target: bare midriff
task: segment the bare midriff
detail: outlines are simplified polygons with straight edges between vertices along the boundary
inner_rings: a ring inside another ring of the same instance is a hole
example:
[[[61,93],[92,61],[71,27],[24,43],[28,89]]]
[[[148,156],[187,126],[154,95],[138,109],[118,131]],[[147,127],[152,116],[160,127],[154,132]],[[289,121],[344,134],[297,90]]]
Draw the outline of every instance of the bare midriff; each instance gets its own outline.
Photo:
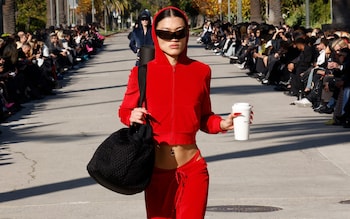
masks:
[[[196,144],[191,144],[189,145],[157,145],[155,151],[155,167],[163,169],[175,169],[185,164],[192,159],[195,154],[197,153],[198,149],[198,148]]]

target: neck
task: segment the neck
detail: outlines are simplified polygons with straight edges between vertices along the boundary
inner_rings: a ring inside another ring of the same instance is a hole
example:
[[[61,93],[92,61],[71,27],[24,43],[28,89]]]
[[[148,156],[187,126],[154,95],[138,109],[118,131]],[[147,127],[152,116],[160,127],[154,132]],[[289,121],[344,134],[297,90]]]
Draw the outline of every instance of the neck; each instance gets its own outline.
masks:
[[[175,66],[177,64],[178,60],[178,56],[171,56],[167,54],[165,54],[169,62],[172,66]]]

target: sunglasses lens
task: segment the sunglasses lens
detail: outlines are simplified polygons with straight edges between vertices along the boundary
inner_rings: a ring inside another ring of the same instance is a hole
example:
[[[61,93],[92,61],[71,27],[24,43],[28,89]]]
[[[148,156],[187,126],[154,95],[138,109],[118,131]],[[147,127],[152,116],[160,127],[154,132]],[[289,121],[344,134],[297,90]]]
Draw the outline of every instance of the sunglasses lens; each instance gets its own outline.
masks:
[[[186,37],[186,29],[183,29],[175,32],[159,30],[156,30],[156,33],[158,37],[164,40],[181,39]]]
[[[170,38],[171,40],[171,34],[172,36],[171,32],[168,31],[156,30],[156,35],[160,38],[166,40]]]
[[[186,37],[186,29],[181,29],[183,30],[180,30],[174,33],[175,35],[175,39],[181,39]]]

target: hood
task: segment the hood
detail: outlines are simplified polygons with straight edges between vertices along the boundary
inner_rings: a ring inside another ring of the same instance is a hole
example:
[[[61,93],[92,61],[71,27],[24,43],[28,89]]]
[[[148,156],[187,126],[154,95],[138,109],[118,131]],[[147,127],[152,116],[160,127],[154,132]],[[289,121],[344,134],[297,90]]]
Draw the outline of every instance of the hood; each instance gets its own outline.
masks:
[[[152,25],[152,37],[154,42],[155,52],[155,61],[159,63],[169,63],[169,62],[164,53],[160,48],[156,33],[156,26],[154,25]],[[154,17],[153,21],[157,20],[158,15],[164,11],[170,9],[175,10],[183,14],[186,19],[186,24],[188,24],[188,19],[186,14],[181,10],[177,8],[172,6],[168,6],[158,11]],[[180,55],[178,61],[178,63],[182,63],[185,64],[189,59],[187,56],[187,45],[184,50]],[[188,44],[189,36],[189,32],[187,35],[186,41],[186,45]]]
[[[140,28],[142,24],[141,19],[144,18],[145,18],[149,21],[148,26],[149,27],[151,27],[151,23],[152,21],[150,12],[148,10],[144,10],[144,12],[143,10],[138,18],[138,21],[137,21]]]

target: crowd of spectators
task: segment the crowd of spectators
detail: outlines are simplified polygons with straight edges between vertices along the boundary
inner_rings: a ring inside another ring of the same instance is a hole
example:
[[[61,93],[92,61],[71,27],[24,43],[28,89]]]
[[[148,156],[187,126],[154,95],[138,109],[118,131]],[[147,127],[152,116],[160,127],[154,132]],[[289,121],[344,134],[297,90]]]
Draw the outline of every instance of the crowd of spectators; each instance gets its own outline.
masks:
[[[207,50],[212,50],[214,54],[229,58],[231,64],[236,64],[239,68],[249,70],[248,75],[256,79],[264,85],[273,85],[275,90],[282,91],[289,96],[295,96],[296,100],[291,104],[303,107],[312,107],[315,112],[323,114],[333,114],[333,118],[325,124],[332,125],[341,125],[350,129],[350,33],[343,31],[323,31],[319,28],[309,29],[301,27],[291,27],[284,25],[276,27],[268,24],[246,23],[235,25],[229,23],[211,22],[209,21],[204,24],[203,29],[197,41],[203,44]]]
[[[84,26],[74,26],[67,28],[50,28],[36,31],[32,33],[26,33],[21,31],[16,34],[3,34],[0,38],[0,123],[22,108],[22,104],[32,100],[40,99],[46,96],[55,94],[55,89],[59,89],[61,85],[60,81],[64,78],[65,73],[71,69],[77,69],[103,46],[104,38],[99,32],[95,25],[88,25]]]

